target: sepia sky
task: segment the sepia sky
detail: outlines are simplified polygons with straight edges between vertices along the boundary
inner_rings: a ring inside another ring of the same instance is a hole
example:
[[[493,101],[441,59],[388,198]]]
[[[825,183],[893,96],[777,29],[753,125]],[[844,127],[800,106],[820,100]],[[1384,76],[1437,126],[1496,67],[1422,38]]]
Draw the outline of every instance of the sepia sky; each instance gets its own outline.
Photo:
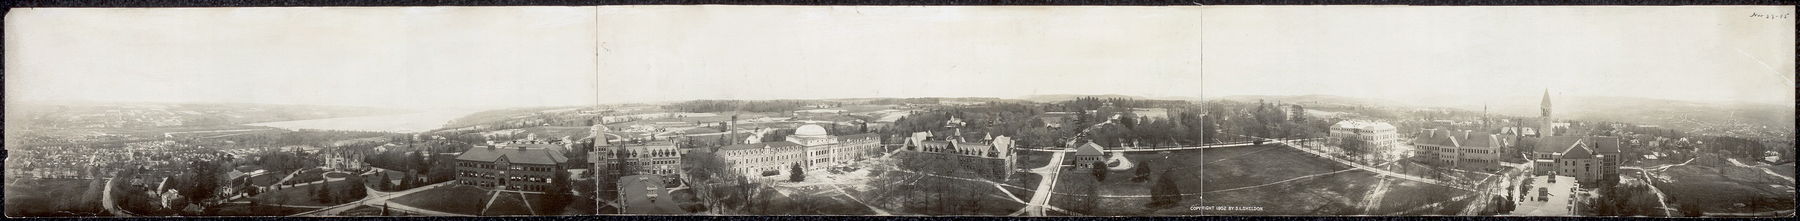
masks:
[[[1015,97],[1046,94],[1118,94],[1148,96],[1200,96],[1200,16],[1198,7],[913,7],[677,6],[623,6],[601,8],[599,17],[603,89],[602,99],[643,100],[711,98],[752,99],[869,97]]]
[[[1207,8],[1205,37],[1208,96],[1322,94],[1409,101],[1474,101],[1515,97],[1538,97],[1548,88],[1554,96],[1623,96],[1711,102],[1747,102],[1790,105],[1794,98],[1794,7],[1421,7],[1391,6],[1277,7],[1227,6]],[[1752,14],[1790,15],[1781,19],[1758,18]]]
[[[1537,96],[1548,88],[1557,96],[1625,96],[1697,101],[1785,104],[1793,100],[1793,7],[1408,7],[1404,6],[996,7],[609,6],[605,7],[408,7],[84,9],[15,9],[6,18],[7,101],[93,101],[224,102],[343,105],[412,108],[539,106],[702,99],[800,99],[860,97],[1015,97],[1049,94],[1115,94],[1160,97],[1323,94],[1411,101],[1478,100]],[[1751,15],[1784,13],[1787,17],[1771,19]]]
[[[594,73],[594,7],[362,7],[294,8],[13,9],[6,20],[7,99],[47,101],[243,102],[248,103],[346,105],[403,108],[564,105],[591,103]]]

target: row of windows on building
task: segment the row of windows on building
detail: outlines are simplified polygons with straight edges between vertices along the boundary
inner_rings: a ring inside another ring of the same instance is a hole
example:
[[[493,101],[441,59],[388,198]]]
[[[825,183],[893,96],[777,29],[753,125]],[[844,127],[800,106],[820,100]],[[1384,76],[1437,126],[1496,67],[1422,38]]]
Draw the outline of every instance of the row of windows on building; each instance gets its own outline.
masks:
[[[730,151],[723,151],[725,152],[724,156],[729,157],[742,157],[751,156],[762,155],[765,151],[757,149],[744,149],[746,150]],[[800,147],[782,147],[778,148],[772,148],[774,152],[787,152],[792,151]]]
[[[787,162],[796,160],[800,157],[798,155],[790,154],[783,154],[770,157],[759,157],[744,159],[736,159],[732,160],[733,163],[742,164],[756,164],[772,162]]]
[[[527,175],[523,176],[509,176],[507,180],[516,182],[519,181],[523,181],[543,183],[548,183],[550,179],[549,177],[539,176],[532,176]],[[475,172],[466,171],[462,171],[457,174],[462,177],[470,177],[490,179],[494,179],[497,177],[491,173]]]
[[[549,172],[555,169],[551,167],[545,167],[531,166],[531,167],[519,165],[510,165],[505,167],[507,170],[520,171],[545,172]],[[469,168],[492,169],[497,168],[496,164],[467,162],[458,162],[456,166]]]
[[[546,191],[550,188],[544,185],[508,185],[507,189],[513,190],[528,191],[539,192]],[[466,180],[462,180],[458,183],[464,185],[479,186],[485,188],[492,188],[496,186],[494,182],[478,181]]]

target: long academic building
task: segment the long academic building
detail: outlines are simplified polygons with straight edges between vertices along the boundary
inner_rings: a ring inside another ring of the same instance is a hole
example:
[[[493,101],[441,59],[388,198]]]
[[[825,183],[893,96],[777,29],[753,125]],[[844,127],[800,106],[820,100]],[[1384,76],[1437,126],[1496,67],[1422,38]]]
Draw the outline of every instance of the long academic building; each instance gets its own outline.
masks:
[[[902,150],[910,155],[901,166],[915,169],[934,166],[951,166],[963,171],[972,172],[995,179],[1009,179],[1017,169],[1015,164],[1016,152],[1013,139],[1005,136],[986,135],[978,141],[969,141],[963,138],[961,128],[966,123],[952,116],[944,125],[953,132],[943,136],[935,135],[929,131],[915,132],[905,139]],[[929,173],[937,173],[942,171],[925,170]],[[940,175],[957,175],[953,173]]]
[[[550,188],[552,177],[565,169],[564,164],[568,162],[563,144],[554,142],[526,140],[473,147],[457,156],[457,182],[461,184],[493,189],[499,189],[529,192],[543,192]]]
[[[733,171],[746,177],[760,177],[784,175],[796,164],[808,170],[819,169],[835,165],[843,165],[880,154],[882,150],[878,136],[872,133],[838,136],[831,135],[821,126],[809,124],[796,128],[795,133],[784,138],[784,141],[739,144],[721,147],[716,154],[731,164]]]

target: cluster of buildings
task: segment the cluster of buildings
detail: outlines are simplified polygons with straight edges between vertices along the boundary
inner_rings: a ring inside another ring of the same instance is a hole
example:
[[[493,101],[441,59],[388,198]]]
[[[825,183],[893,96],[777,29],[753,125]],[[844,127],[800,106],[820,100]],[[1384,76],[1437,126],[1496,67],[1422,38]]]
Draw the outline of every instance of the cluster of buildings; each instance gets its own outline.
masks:
[[[213,161],[223,159],[226,154],[212,149],[170,141],[147,141],[143,142],[124,143],[120,148],[98,148],[86,146],[54,146],[15,150],[10,151],[5,171],[8,178],[50,178],[83,179],[101,178],[125,169],[140,169],[150,171],[187,171],[189,163],[195,161]]]
[[[795,128],[794,134],[786,136],[783,141],[769,142],[757,142],[751,139],[745,139],[748,143],[723,146],[715,154],[731,165],[733,171],[746,177],[761,177],[785,174],[791,166],[798,165],[806,170],[821,169],[828,167],[844,165],[880,154],[882,150],[878,135],[870,133],[840,136],[831,135],[821,126],[809,124]]]
[[[353,171],[359,171],[369,168],[365,161],[368,154],[367,151],[340,145],[339,147],[323,148],[315,155],[322,160],[323,166],[334,170]]]
[[[1551,101],[1546,91],[1542,101],[1540,116],[1528,126],[1523,123],[1513,126],[1501,127],[1498,133],[1478,132],[1474,130],[1424,129],[1413,141],[1413,145],[1419,148],[1415,156],[1437,165],[1467,170],[1496,171],[1501,169],[1500,161],[1516,155],[1524,158],[1535,175],[1570,176],[1581,182],[1594,182],[1617,176],[1619,166],[1623,161],[1621,150],[1623,143],[1619,137],[1576,135],[1560,135],[1558,130],[1566,130],[1567,124],[1554,122]],[[1333,135],[1339,133],[1334,126]]]
[[[1426,159],[1433,164],[1467,170],[1486,171],[1497,171],[1501,169],[1499,162],[1503,159],[1506,150],[1512,150],[1519,140],[1517,135],[1478,133],[1468,130],[1426,129],[1413,145],[1418,148],[1415,157]]]
[[[665,140],[644,142],[613,142],[605,135],[611,130],[603,125],[595,125],[590,127],[590,135],[593,140],[592,144],[594,148],[588,153],[586,160],[592,173],[603,186],[612,186],[604,184],[615,184],[621,188],[627,188],[629,183],[621,183],[628,177],[637,177],[641,179],[661,181],[673,180],[682,176],[682,157],[687,153],[672,141]],[[631,192],[623,189],[613,190],[626,195]],[[660,189],[662,185],[653,185]]]
[[[1531,152],[1526,155],[1532,164],[1534,175],[1547,175],[1570,176],[1581,182],[1588,183],[1618,176],[1618,170],[1622,160],[1621,151],[1621,139],[1613,137],[1557,136],[1541,137]]]
[[[990,174],[1002,178],[1010,177],[1017,169],[1014,160],[1016,156],[1015,143],[1011,137],[986,135],[979,141],[969,141],[962,137],[960,128],[967,124],[956,117],[951,117],[944,125],[952,131],[948,136],[936,136],[928,131],[915,132],[903,141],[904,150],[914,152],[941,162],[947,160],[966,164],[981,165],[977,171]]]

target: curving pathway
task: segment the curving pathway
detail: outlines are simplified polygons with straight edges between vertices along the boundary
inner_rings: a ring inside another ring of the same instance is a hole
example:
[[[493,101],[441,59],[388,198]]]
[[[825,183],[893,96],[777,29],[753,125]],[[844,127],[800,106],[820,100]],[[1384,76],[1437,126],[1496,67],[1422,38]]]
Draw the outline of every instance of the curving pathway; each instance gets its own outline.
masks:
[[[1031,173],[1038,174],[1041,178],[1039,184],[1027,206],[1021,210],[1027,215],[1032,216],[1047,216],[1045,211],[1052,194],[1057,180],[1061,170],[1061,164],[1067,152],[1054,152],[1048,164],[1042,167],[1030,170]]]
[[[103,200],[102,204],[103,208],[115,216],[122,217],[133,217],[138,215],[129,212],[118,207],[112,193],[114,178],[109,178],[105,185],[106,185],[103,189]]]

